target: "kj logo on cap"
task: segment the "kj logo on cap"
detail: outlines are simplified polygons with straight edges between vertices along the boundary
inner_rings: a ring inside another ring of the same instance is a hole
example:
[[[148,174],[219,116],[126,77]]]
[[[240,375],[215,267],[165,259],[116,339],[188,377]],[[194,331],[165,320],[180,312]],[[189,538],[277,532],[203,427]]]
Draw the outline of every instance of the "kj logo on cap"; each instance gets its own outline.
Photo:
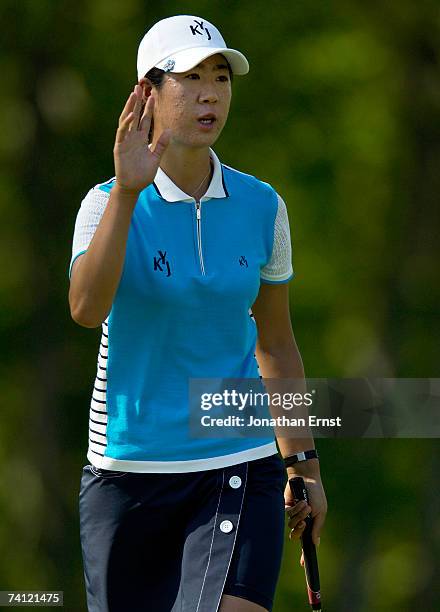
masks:
[[[155,67],[159,68],[165,71],[184,72],[194,67],[208,57],[220,53],[227,59],[234,74],[243,75],[249,71],[249,65],[245,56],[237,50],[228,48],[218,29],[208,21],[200,17],[185,15],[176,15],[157,22],[143,37],[138,48],[137,65],[138,79],[143,78],[148,71]]]

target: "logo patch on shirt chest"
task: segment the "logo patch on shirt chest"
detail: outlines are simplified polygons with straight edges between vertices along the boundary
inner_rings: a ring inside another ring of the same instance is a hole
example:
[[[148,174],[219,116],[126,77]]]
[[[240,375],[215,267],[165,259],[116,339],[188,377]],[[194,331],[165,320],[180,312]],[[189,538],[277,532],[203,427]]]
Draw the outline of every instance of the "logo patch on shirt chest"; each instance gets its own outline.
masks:
[[[170,264],[166,257],[167,253],[164,251],[158,250],[158,256],[153,256],[153,270],[159,272],[163,273],[167,277],[171,276],[171,271]]]

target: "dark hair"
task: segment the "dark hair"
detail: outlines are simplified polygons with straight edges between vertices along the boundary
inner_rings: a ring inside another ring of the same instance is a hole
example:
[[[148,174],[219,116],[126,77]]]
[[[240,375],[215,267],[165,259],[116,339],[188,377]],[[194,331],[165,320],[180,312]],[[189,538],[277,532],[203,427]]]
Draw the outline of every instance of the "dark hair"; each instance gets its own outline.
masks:
[[[151,84],[159,90],[163,84],[163,78],[165,73],[166,72],[158,68],[154,67],[146,73],[145,76],[151,83]],[[152,117],[151,121],[150,128],[148,136],[148,143],[151,143],[154,131],[154,120]],[[144,104],[141,110],[141,116],[143,111],[145,104]]]
[[[160,89],[163,83],[163,78],[165,73],[166,72],[158,68],[154,67],[145,74],[145,78],[148,78],[152,84],[154,86],[158,89]]]
[[[160,90],[163,84],[163,79],[166,72],[156,67],[154,67],[146,73],[144,78],[148,78],[153,86]],[[148,137],[148,143],[151,143],[154,130],[154,121],[152,118],[151,122],[150,129]],[[231,83],[233,80],[233,74],[232,70],[228,61],[226,60],[228,68]],[[141,113],[142,113],[142,108]]]

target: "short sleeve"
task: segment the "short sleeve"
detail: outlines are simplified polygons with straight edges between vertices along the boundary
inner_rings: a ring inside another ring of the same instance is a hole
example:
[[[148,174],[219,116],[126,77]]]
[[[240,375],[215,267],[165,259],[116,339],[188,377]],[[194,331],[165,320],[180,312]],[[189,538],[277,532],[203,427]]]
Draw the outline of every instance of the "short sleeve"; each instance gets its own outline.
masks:
[[[72,253],[69,269],[69,279],[71,275],[72,266],[77,257],[82,254],[87,250],[101,219],[109,198],[109,193],[96,187],[90,190],[82,201],[76,219],[73,238]]]
[[[294,273],[292,263],[292,252],[289,222],[286,205],[282,198],[277,193],[278,201],[278,208],[275,220],[273,249],[271,257],[268,263],[261,269],[260,276],[262,282],[275,284],[288,282],[294,277]]]

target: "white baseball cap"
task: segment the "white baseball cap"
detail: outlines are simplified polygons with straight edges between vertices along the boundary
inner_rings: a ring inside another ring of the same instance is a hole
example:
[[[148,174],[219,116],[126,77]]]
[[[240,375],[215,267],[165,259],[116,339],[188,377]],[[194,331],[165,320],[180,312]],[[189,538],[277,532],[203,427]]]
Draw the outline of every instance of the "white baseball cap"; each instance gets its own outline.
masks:
[[[194,67],[208,57],[218,53],[222,53],[229,63],[234,74],[243,75],[249,71],[249,65],[245,56],[237,50],[228,48],[218,29],[212,24],[201,17],[186,15],[175,15],[161,20],[149,29],[142,39],[138,48],[137,65],[138,79],[143,78],[148,71],[154,67],[171,72],[184,72]]]

